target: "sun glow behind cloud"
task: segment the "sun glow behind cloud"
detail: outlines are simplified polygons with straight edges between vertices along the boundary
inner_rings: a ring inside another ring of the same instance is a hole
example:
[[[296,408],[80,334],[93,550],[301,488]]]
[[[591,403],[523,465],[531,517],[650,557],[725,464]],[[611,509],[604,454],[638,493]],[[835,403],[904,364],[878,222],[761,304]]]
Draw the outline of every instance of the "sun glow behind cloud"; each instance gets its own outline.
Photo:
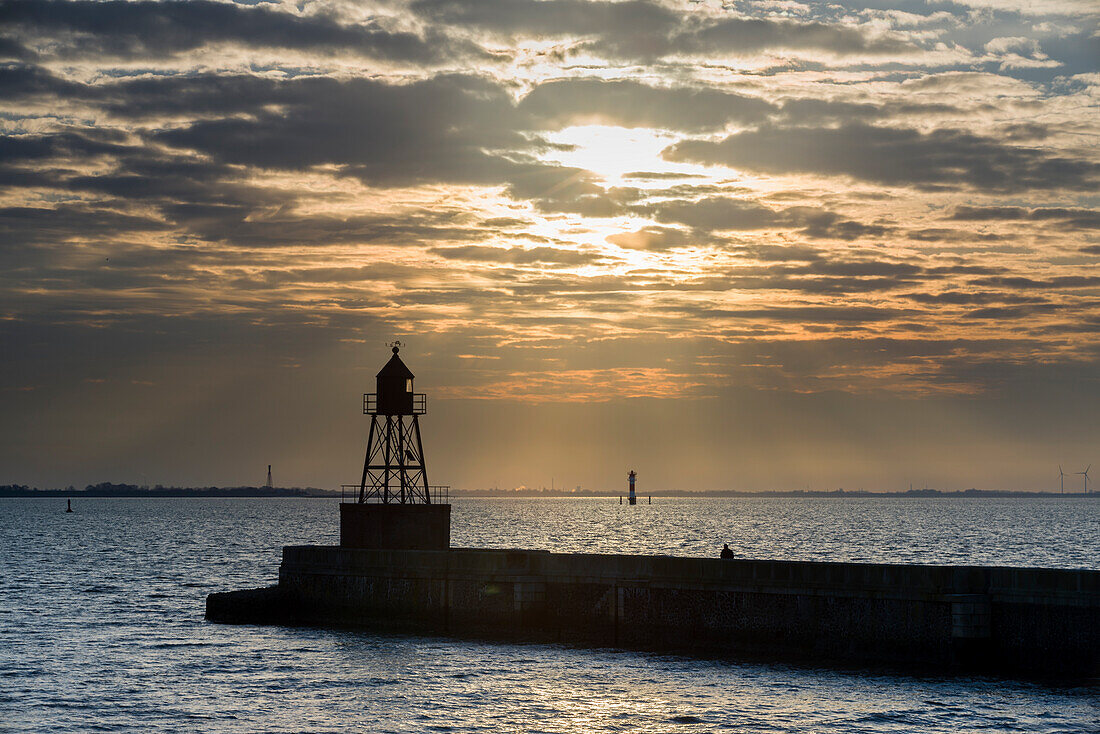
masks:
[[[659,174],[673,174],[696,175],[705,169],[699,166],[666,161],[659,154],[678,138],[667,132],[643,128],[629,128],[607,125],[576,125],[546,134],[547,139],[556,146],[563,146],[546,155],[546,159],[568,166],[575,166],[598,174],[609,186],[640,185],[636,177],[625,178],[626,174],[636,172],[651,172]]]

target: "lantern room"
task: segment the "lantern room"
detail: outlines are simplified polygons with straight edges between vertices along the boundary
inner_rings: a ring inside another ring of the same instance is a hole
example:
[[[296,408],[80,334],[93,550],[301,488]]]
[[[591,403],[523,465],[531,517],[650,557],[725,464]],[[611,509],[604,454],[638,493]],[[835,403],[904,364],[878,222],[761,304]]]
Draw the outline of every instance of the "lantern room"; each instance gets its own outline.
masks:
[[[383,368],[376,375],[376,394],[367,398],[374,397],[373,410],[364,411],[381,415],[411,415],[424,413],[424,395],[416,396],[413,391],[414,375],[398,356],[399,344],[392,347],[393,355]]]

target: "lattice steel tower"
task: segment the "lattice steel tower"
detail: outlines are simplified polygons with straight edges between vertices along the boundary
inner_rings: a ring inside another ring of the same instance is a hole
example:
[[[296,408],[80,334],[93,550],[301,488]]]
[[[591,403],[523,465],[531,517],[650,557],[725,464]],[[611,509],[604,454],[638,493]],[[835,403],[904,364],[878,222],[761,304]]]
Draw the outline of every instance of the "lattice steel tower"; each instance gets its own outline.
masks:
[[[418,417],[426,413],[426,395],[413,393],[414,376],[398,355],[400,342],[395,342],[392,348],[393,355],[376,377],[377,393],[363,395],[363,413],[372,416],[358,502],[365,503],[374,500],[386,504],[432,504],[428,482]]]

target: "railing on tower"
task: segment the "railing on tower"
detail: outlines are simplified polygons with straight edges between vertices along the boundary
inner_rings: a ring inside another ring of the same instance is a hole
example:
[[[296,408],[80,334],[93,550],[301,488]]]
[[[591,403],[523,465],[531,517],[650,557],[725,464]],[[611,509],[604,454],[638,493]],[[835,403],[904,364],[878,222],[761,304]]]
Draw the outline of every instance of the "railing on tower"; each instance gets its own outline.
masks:
[[[432,504],[445,503],[449,502],[449,495],[450,485],[428,485],[430,493]],[[354,503],[358,503],[361,486],[360,484],[341,484],[341,502]],[[368,492],[365,498],[365,503],[382,503],[383,499],[381,495],[374,492],[370,492],[368,486]]]
[[[378,415],[377,397],[376,393],[363,394],[363,414]],[[422,415],[426,414],[426,394],[422,393],[414,393],[413,398],[412,415]]]

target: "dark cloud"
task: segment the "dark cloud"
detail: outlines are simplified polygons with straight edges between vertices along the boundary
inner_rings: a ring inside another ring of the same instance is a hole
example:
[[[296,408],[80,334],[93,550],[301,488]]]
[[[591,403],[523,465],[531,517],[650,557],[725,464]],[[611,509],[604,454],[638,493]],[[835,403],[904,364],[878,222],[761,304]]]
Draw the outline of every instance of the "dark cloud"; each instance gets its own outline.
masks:
[[[882,322],[905,316],[912,317],[916,312],[910,309],[902,309],[852,305],[848,306],[800,306],[765,308],[724,309],[703,305],[677,304],[662,310],[692,314],[699,317],[756,320],[763,320],[781,323],[849,324]]]
[[[636,231],[612,235],[605,239],[610,243],[628,249],[656,251],[664,251],[679,247],[688,247],[699,243],[699,238],[679,229],[660,227],[646,227]]]
[[[429,251],[447,259],[452,260],[522,264],[583,265],[607,259],[606,257],[597,253],[550,247],[519,248],[513,247],[507,248],[480,246],[433,247]]]
[[[761,99],[712,89],[679,87],[660,88],[629,81],[605,81],[597,79],[573,79],[540,84],[520,102],[520,112],[531,115],[537,126],[544,128],[558,128],[574,125],[597,124],[693,131],[722,128],[731,123],[753,123],[763,121],[767,115],[776,111],[775,106]]]
[[[958,206],[949,219],[964,221],[1057,221],[1071,229],[1100,229],[1100,211],[1085,209],[1061,208],[1029,208],[1014,206],[982,207],[969,206]]]
[[[109,132],[87,131],[66,131],[57,133],[42,135],[10,135],[0,137],[0,165],[7,166],[28,163],[40,163],[53,159],[60,159],[64,161],[93,158],[126,152],[130,148],[121,142],[124,136]]]
[[[62,206],[21,211],[10,210],[5,222],[9,241],[38,241],[39,236],[55,239],[94,235],[98,230],[113,227],[118,235],[176,226],[179,231],[208,241],[255,247],[352,243],[414,244],[426,241],[483,239],[496,232],[470,223],[470,214],[444,207],[409,212],[400,216],[307,214],[295,210],[299,192],[245,182],[237,168],[208,158],[176,154],[139,145],[123,145],[71,133],[54,135],[0,138],[0,154],[17,164],[52,164],[36,183],[101,197],[99,206]],[[114,166],[95,175],[78,174],[63,168],[81,160]],[[0,182],[19,183],[14,174],[19,169],[0,166]],[[88,219],[95,213],[106,223],[100,226]],[[142,208],[142,216],[127,211],[135,206]],[[150,206],[161,216],[153,218],[147,215]]]
[[[939,276],[968,275],[991,275],[1005,272],[1005,268],[992,265],[978,265],[956,264],[952,265],[935,266],[926,268],[926,272]]]
[[[904,294],[905,298],[919,303],[931,305],[973,305],[993,303],[1025,303],[1042,302],[1042,299],[1027,298],[998,292],[958,291],[946,291],[938,293],[916,293]]]
[[[0,64],[0,95],[9,100],[34,96],[52,95],[81,96],[87,87],[81,84],[65,81],[41,67],[19,63]]]
[[[627,204],[638,199],[643,194],[638,189],[627,187],[606,188],[597,183],[598,177],[586,170],[571,167],[540,165],[531,162],[526,165],[515,165],[509,172],[510,182],[507,191],[513,198],[531,200],[542,212],[571,213],[594,217],[610,217],[625,213]]]
[[[622,178],[628,179],[651,180],[687,180],[704,178],[698,174],[687,174],[674,172],[634,171],[623,174]]]
[[[773,174],[808,173],[826,175],[841,175],[888,185],[913,186],[923,189],[953,189],[963,187],[1010,192],[1045,189],[1093,190],[1100,175],[1100,166],[1090,161],[1056,156],[1034,148],[1016,147],[960,130],[936,130],[926,134],[913,129],[850,124],[834,128],[782,128],[767,126],[731,135],[720,141],[692,140],[672,145],[662,154],[669,160],[722,165]]]
[[[729,270],[729,287],[740,289],[769,289],[795,291],[810,295],[817,294],[833,295],[851,293],[864,293],[893,290],[908,286],[919,281],[937,278],[915,264],[863,259],[823,258],[813,251],[801,254],[789,253],[787,257],[777,260],[781,263],[755,267],[740,267]],[[804,264],[792,264],[799,260]],[[781,257],[782,253],[774,253]]]
[[[917,103],[889,104],[857,103],[823,99],[797,98],[787,100],[782,104],[781,115],[784,122],[788,124],[821,126],[827,123],[869,122],[890,118],[899,118],[923,115],[959,114],[960,110],[952,105],[941,103]]]
[[[369,245],[374,244],[397,245],[432,244],[441,241],[477,241],[489,238],[494,233],[470,226],[462,226],[463,215],[452,210],[418,211],[397,216],[367,215],[355,216],[307,215],[291,211],[270,216],[257,215],[250,210],[189,205],[168,205],[165,211],[189,231],[211,242],[224,242],[247,247],[308,246],[327,246],[343,244]]]
[[[849,26],[820,23],[764,19],[732,18],[705,25],[697,30],[681,34],[675,41],[690,50],[708,54],[735,53],[747,54],[767,49],[810,49],[830,52],[839,55],[892,55],[915,51],[916,47],[908,42],[893,38],[869,35],[865,30]]]
[[[696,229],[707,230],[751,230],[778,226],[782,220],[781,215],[774,210],[752,201],[727,197],[708,197],[696,201],[686,200],[676,200],[664,201],[637,207],[638,211],[650,215],[659,222],[685,224]]]
[[[1000,130],[1005,139],[1013,141],[1040,141],[1049,137],[1051,133],[1049,126],[1033,123],[1015,123],[1002,126]]]
[[[962,318],[978,320],[1014,321],[1038,314],[1055,312],[1063,310],[1068,306],[1064,304],[1044,303],[1034,303],[1014,306],[992,307],[971,310],[963,314]]]
[[[823,255],[821,251],[804,245],[779,245],[759,244],[739,248],[740,252],[751,258],[766,261],[784,262],[791,261],[809,261],[821,259]]]
[[[110,239],[127,232],[154,232],[168,230],[167,223],[151,217],[133,215],[108,208],[102,205],[62,204],[53,207],[10,207],[0,208],[0,240],[8,247],[22,246],[39,243],[56,244],[76,239]]]
[[[639,0],[626,0],[622,2],[589,2],[585,0],[416,0],[411,6],[413,11],[436,22],[462,27],[475,27],[510,36],[560,37],[575,36],[586,38],[596,35],[601,45],[617,55],[652,57],[668,53],[671,34],[682,21],[682,15],[658,4]]]
[[[212,43],[227,42],[253,46],[303,50],[316,53],[343,52],[399,61],[432,62],[449,56],[456,50],[447,38],[434,32],[422,37],[412,33],[388,30],[372,22],[359,25],[342,24],[332,16],[321,14],[299,16],[264,5],[250,7],[208,0],[181,2],[127,2],[120,0],[8,0],[0,5],[0,25],[21,29],[24,35],[43,34],[50,42],[42,44],[58,55],[111,55],[121,57],[156,57],[192,51]]]
[[[925,273],[925,269],[917,265],[910,263],[887,262],[875,260],[818,260],[805,265],[792,268],[788,267],[786,272],[814,274],[819,275],[862,276],[885,276],[909,278]]]
[[[118,106],[161,112],[181,107],[213,112],[220,106],[223,116],[156,133],[153,139],[179,148],[196,150],[220,162],[265,168],[300,170],[326,165],[373,186],[389,187],[433,183],[504,185],[513,197],[533,200],[543,211],[570,212],[592,216],[612,216],[621,212],[624,203],[638,197],[634,188],[604,189],[593,174],[581,169],[542,163],[533,156],[547,144],[522,132],[526,119],[503,88],[482,76],[444,75],[405,84],[369,80],[298,79],[281,82],[239,77],[201,79],[199,83],[174,81],[163,87],[155,82],[133,82],[120,89]],[[229,116],[228,112],[250,110],[249,117]]]
[[[945,228],[924,228],[920,229],[907,231],[906,236],[911,240],[925,242],[997,242],[1005,239],[1001,235],[990,233],[981,233]]]
[[[520,134],[514,105],[501,87],[481,77],[450,75],[404,84],[392,84],[366,79],[302,79],[281,83],[271,102],[287,101],[282,110],[265,109],[250,116],[198,121],[156,134],[153,139],[176,147],[193,149],[224,162],[261,167],[301,170],[328,164],[371,185],[392,186],[437,182],[496,184],[527,171],[548,168],[531,159],[506,158],[492,152],[531,149],[537,144]]]
[[[837,213],[812,207],[792,207],[782,211],[782,218],[800,228],[808,236],[816,238],[828,238],[846,240],[854,240],[865,236],[880,237],[888,233],[893,228],[879,224],[867,224],[844,218]]]
[[[24,61],[36,59],[36,55],[19,42],[11,38],[0,36],[0,59],[7,59]]]
[[[909,52],[915,49],[912,44],[892,38],[872,35],[863,30],[845,25],[784,20],[737,18],[717,19],[698,14],[675,12],[660,4],[635,0],[623,2],[584,2],[580,0],[419,0],[412,5],[415,12],[437,22],[458,26],[471,26],[514,37],[572,37],[571,42],[603,55],[616,58],[646,60],[682,53],[712,56],[735,54],[747,55],[766,50],[805,50],[824,51],[839,55],[883,55]]]
[[[809,237],[851,240],[866,236],[880,236],[889,231],[888,227],[876,224],[870,225],[846,219],[837,213],[813,207],[798,206],[780,210],[772,209],[753,201],[728,197],[707,197],[696,200],[670,200],[635,206],[632,210],[651,216],[660,222],[684,224],[699,230],[752,230],[770,228],[797,228]]]
[[[1100,276],[1058,276],[1041,280],[1020,276],[1002,276],[978,279],[970,281],[974,285],[1001,287],[1022,290],[1039,290],[1093,288],[1100,287]]]

